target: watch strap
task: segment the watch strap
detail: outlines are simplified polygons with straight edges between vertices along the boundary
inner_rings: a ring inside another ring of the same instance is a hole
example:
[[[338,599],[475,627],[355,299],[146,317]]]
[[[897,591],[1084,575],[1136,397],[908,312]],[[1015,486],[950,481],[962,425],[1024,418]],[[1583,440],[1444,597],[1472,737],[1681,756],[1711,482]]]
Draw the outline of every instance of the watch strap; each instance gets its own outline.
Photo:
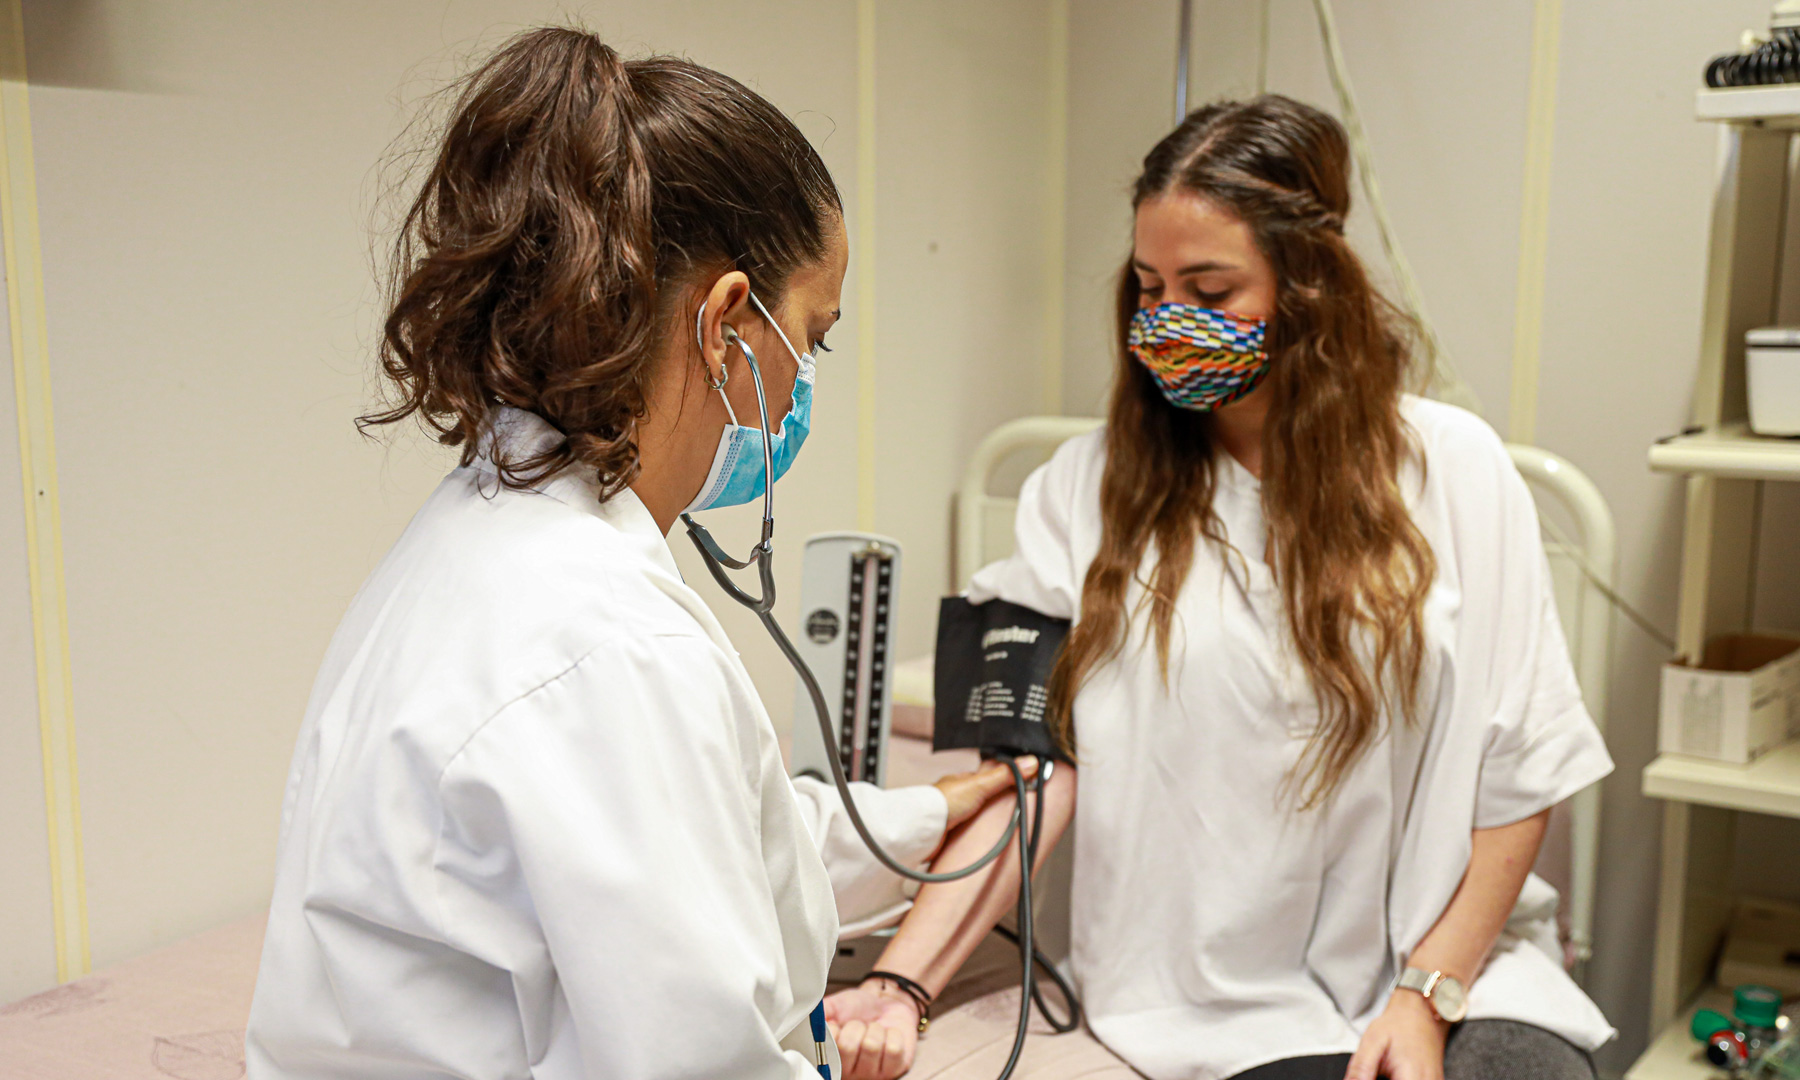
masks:
[[[1454,1024],[1464,1019],[1467,1013],[1466,991],[1461,982],[1454,977],[1441,971],[1427,971],[1413,967],[1407,967],[1395,984],[1397,988],[1419,992],[1439,1020]]]
[[[1439,974],[1435,972],[1428,972],[1420,968],[1408,967],[1401,974],[1397,984],[1397,988],[1419,992],[1429,1000],[1430,990],[1434,988],[1434,976]]]

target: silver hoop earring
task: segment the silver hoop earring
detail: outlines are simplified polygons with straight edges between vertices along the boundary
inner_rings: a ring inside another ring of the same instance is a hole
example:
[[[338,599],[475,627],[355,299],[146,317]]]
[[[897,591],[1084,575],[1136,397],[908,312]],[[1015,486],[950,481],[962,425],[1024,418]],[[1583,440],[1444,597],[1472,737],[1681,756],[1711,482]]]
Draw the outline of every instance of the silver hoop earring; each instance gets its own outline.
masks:
[[[707,368],[707,379],[709,386],[716,390],[723,390],[729,380],[729,370],[722,361],[721,366],[721,377],[716,383],[712,380],[710,367]],[[737,344],[741,351],[744,347],[742,341],[736,330],[728,325],[724,327],[723,335],[727,344]]]
[[[717,391],[722,391],[729,382],[729,370],[722,362],[720,379],[714,381],[710,367],[704,359],[703,320],[707,302],[703,301],[696,315],[696,345],[702,352],[702,363],[706,381],[709,387]],[[736,338],[736,332],[727,325],[726,330],[726,340],[730,342]]]

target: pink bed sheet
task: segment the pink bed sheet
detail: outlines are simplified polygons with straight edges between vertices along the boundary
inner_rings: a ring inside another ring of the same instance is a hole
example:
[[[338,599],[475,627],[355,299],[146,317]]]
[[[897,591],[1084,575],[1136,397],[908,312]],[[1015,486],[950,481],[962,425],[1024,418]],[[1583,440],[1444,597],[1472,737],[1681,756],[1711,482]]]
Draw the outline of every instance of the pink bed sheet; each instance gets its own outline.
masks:
[[[0,1080],[237,1080],[245,1075],[244,1037],[266,919],[259,915],[196,936],[59,987],[0,1008]]]
[[[0,1008],[0,1080],[240,1080],[245,1074],[243,1043],[264,924],[261,916],[216,929],[68,984]],[[943,997],[940,1014],[921,1044],[911,1077],[921,1080],[982,1080],[997,1075],[1009,1051],[1016,1021],[1018,1000],[1015,953],[1008,948],[978,954]],[[1037,1019],[1016,1076],[1038,1080],[1131,1077],[1133,1073],[1084,1032],[1057,1036]]]
[[[215,929],[0,1009],[0,1080],[238,1080],[245,1075],[243,1044],[265,922],[261,915]],[[997,1075],[1009,1052],[1018,1014],[1017,953],[994,938],[979,951],[940,1000],[938,1017],[921,1044],[911,1077],[921,1080],[982,1080]],[[1015,1076],[1037,1080],[1136,1076],[1085,1031],[1057,1036],[1038,1018]],[[973,751],[933,754],[924,739],[895,738],[889,763],[891,783],[923,783],[978,763]]]

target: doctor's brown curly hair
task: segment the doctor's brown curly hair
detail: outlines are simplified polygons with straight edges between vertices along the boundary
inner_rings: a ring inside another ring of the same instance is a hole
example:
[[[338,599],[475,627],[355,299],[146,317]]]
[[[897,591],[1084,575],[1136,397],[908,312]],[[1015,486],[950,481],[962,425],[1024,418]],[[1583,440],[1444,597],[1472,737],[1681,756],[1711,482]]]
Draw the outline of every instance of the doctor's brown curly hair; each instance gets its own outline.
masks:
[[[676,57],[625,60],[593,34],[569,28],[540,28],[516,35],[454,88],[455,104],[421,188],[405,216],[392,250],[380,360],[392,397],[390,407],[359,418],[363,430],[417,416],[442,444],[462,447],[462,464],[470,464],[503,404],[536,413],[566,437],[542,454],[496,462],[504,483],[524,487],[572,465],[591,471],[606,499],[629,484],[639,468],[635,435],[655,362],[665,353],[678,302],[703,275],[743,270],[767,303],[775,303],[795,269],[821,258],[841,218],[841,198],[820,156],[790,120],[761,96],[724,74]]]

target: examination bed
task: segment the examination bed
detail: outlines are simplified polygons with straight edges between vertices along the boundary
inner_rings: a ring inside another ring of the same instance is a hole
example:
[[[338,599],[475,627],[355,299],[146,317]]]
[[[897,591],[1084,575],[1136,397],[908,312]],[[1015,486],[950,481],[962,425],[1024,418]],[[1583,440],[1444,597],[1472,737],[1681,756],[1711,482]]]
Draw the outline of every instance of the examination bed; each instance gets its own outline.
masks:
[[[0,1080],[237,1080],[245,1076],[243,1043],[265,921],[259,916],[223,926],[0,1009]],[[943,998],[929,1037],[922,1041],[913,1077],[985,1079],[997,1075],[1009,1051],[1017,1015],[1017,959],[1011,947],[995,939],[975,956]],[[1055,1080],[1134,1076],[1129,1070],[1086,1035],[1055,1036],[1038,1020],[1016,1076]]]
[[[258,916],[217,928],[0,1009],[0,1080],[238,1080],[244,1076],[243,1039],[261,947],[264,919]],[[997,1075],[1010,1049],[1018,1007],[1018,959],[1012,945],[991,937],[940,999],[930,1034],[923,1041],[912,1077],[981,1080]],[[1037,1019],[1016,1076],[1055,1080],[1135,1076],[1087,1034],[1055,1035]],[[973,751],[933,755],[928,740],[899,735],[889,765],[897,782],[923,781],[973,764]]]
[[[0,1009],[0,1080],[236,1080],[244,1075],[243,1037],[260,950],[264,920],[259,916],[213,930]],[[1601,586],[1582,573],[1582,564],[1610,588],[1614,541],[1610,513],[1589,480],[1565,461],[1536,448],[1512,447],[1513,459],[1539,499],[1561,615],[1590,711],[1600,720],[1606,713],[1606,663],[1610,614]],[[1012,946],[991,935],[940,999],[911,1075],[922,1080],[984,1080],[998,1073],[1010,1048],[1018,1009],[1018,958]],[[988,489],[1023,477],[1020,461],[1042,460],[1062,440],[1091,429],[1096,421],[1034,416],[1001,426],[978,448],[957,498],[956,580],[961,586],[976,567],[1011,552],[1014,498]],[[1561,891],[1567,960],[1580,978],[1590,948],[1599,805],[1597,789],[1589,789],[1560,809],[1538,870]],[[929,668],[917,661],[897,674],[889,782],[918,783],[972,765],[973,752],[931,753]],[[1086,1032],[1055,1036],[1034,1012],[1034,1028],[1016,1076],[1053,1080],[1136,1076]],[[1041,877],[1044,944],[1053,957],[1066,950],[1068,849],[1066,842]],[[839,972],[870,963],[880,942],[845,943],[854,956]]]

